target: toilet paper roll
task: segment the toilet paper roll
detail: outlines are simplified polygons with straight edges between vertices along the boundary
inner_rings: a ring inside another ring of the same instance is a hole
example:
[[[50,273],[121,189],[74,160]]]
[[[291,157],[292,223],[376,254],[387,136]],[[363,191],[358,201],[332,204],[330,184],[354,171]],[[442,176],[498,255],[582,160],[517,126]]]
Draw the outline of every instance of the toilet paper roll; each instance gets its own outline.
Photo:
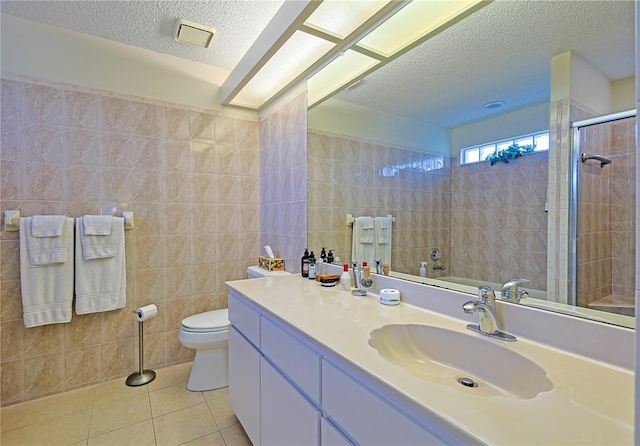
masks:
[[[152,318],[156,316],[157,314],[157,309],[156,305],[152,304],[138,308],[135,311],[138,321],[144,321]]]
[[[395,289],[380,289],[380,302],[385,305],[398,305],[400,302],[400,292]]]

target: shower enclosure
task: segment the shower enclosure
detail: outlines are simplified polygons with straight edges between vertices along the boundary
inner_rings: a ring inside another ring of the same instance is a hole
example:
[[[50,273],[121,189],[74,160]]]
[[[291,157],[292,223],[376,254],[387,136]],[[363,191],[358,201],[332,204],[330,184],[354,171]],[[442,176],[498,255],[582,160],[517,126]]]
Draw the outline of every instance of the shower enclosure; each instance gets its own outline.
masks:
[[[632,110],[573,123],[573,160],[571,212],[572,269],[571,280],[571,305],[634,316],[635,264],[635,251],[637,174],[635,169],[637,152],[635,135],[636,113]]]

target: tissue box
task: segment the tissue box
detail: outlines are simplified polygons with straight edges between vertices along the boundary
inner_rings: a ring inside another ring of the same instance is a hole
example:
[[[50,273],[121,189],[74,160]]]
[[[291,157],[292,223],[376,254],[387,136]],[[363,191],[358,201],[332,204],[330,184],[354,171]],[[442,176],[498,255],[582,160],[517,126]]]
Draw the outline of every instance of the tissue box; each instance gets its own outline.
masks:
[[[285,260],[282,258],[272,258],[263,256],[259,256],[259,264],[258,262],[259,267],[269,271],[285,271]]]

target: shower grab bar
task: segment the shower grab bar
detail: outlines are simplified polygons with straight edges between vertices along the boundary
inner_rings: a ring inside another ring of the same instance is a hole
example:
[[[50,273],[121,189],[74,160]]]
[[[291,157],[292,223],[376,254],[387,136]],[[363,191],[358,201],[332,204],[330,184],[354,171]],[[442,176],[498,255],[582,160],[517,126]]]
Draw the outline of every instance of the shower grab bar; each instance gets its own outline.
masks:
[[[612,163],[612,159],[605,157],[601,155],[589,155],[585,153],[581,153],[581,161],[584,163],[589,160],[595,160],[600,162],[601,164],[601,168],[602,168],[606,165]]]

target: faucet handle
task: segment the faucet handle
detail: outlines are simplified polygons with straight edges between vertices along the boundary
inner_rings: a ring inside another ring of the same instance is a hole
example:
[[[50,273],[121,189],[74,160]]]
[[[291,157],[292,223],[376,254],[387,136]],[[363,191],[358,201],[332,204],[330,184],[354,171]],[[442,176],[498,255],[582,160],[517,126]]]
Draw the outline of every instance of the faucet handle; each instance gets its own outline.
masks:
[[[506,301],[518,303],[522,297],[527,297],[528,293],[522,289],[518,288],[518,285],[529,282],[529,279],[519,278],[514,278],[516,279],[511,279],[504,283],[501,288],[501,299]]]
[[[485,304],[494,302],[495,300],[495,293],[494,291],[491,287],[483,285],[478,287],[478,298],[480,302]]]

